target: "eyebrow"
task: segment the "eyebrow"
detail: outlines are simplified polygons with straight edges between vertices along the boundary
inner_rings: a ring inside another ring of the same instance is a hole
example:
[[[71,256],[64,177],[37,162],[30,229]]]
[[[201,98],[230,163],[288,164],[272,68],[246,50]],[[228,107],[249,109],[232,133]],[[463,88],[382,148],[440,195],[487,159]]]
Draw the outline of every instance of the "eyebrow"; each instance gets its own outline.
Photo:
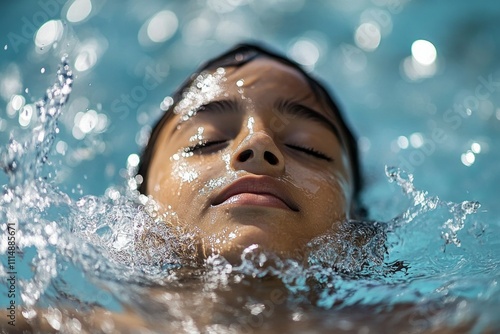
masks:
[[[342,141],[338,127],[331,121],[326,117],[317,111],[301,104],[294,102],[286,100],[279,100],[275,105],[275,110],[285,115],[289,115],[294,116],[300,119],[307,120],[311,120],[320,124],[327,127],[337,137],[340,142]]]
[[[225,100],[220,100],[212,101],[206,104],[204,104],[199,107],[195,109],[196,114],[199,113],[208,111],[212,113],[229,113],[242,111],[242,107],[238,100],[234,99],[227,99]]]
[[[241,111],[242,107],[238,101],[234,99],[227,99],[225,100],[221,100],[211,101],[198,107],[193,109],[193,113],[190,119],[194,117],[199,113],[204,113],[208,112],[213,113],[232,113]],[[181,119],[177,123],[175,127],[173,128],[172,133],[176,132],[180,128],[178,127],[187,121]]]
[[[311,120],[325,126],[337,137],[340,142],[342,141],[338,127],[326,117],[317,111],[299,103],[286,100],[278,100],[274,105],[273,111],[274,110],[284,115],[294,116],[300,119],[307,120]],[[243,108],[237,99],[228,99],[226,100],[221,100],[211,101],[196,108],[192,117],[194,117],[199,113],[209,112],[212,113],[236,113],[241,112]],[[181,120],[174,129],[174,133],[177,130],[179,125],[183,123]]]

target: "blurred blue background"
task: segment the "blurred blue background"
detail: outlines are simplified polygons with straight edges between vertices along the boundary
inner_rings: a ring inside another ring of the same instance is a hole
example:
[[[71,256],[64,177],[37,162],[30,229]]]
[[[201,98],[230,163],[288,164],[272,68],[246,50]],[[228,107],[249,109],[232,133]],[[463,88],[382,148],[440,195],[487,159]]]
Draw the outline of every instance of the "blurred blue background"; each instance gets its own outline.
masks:
[[[343,106],[346,118],[358,135],[367,185],[365,199],[376,219],[390,219],[395,212],[391,210],[393,188],[385,181],[384,165],[400,166],[415,174],[416,186],[449,201],[478,200],[483,204],[481,216],[490,224],[498,224],[500,209],[497,204],[500,179],[498,172],[500,128],[500,7],[496,1],[438,0],[209,0],[185,1],[41,0],[2,3],[0,13],[0,143],[6,144],[11,130],[18,136],[29,132],[36,120],[34,104],[54,81],[60,56],[68,52],[76,77],[72,95],[63,115],[52,161],[58,171],[56,181],[62,189],[77,197],[87,194],[103,194],[110,185],[123,183],[123,170],[130,155],[139,153],[155,120],[161,115],[161,103],[200,63],[241,41],[259,41],[291,57],[325,82]]]

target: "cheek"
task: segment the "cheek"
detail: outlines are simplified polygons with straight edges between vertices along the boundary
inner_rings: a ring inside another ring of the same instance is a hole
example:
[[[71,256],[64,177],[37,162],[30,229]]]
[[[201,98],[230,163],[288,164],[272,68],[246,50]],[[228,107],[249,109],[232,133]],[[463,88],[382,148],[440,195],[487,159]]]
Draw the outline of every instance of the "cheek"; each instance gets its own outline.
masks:
[[[308,199],[305,208],[307,210],[306,214],[311,217],[317,217],[324,221],[326,216],[332,219],[340,219],[345,218],[349,209],[348,196],[349,187],[344,175],[338,171],[313,172],[309,169],[301,166],[298,166],[288,169],[288,176],[291,180]]]
[[[172,188],[177,188],[179,192],[184,185],[193,185],[197,184],[199,178],[201,173],[199,164],[192,164],[185,160],[181,160],[179,161],[175,161],[172,165],[170,176]]]
[[[181,159],[172,163],[168,182],[170,183],[167,185],[170,189],[170,193],[173,195],[174,199],[178,201],[182,199],[185,203],[192,198],[194,194],[196,194],[200,187],[202,177],[206,177],[206,168],[201,161],[194,162],[187,159]]]
[[[175,211],[182,198],[182,202],[188,201],[190,196],[199,183],[200,176],[202,173],[202,165],[199,163],[194,163],[187,158],[179,157],[178,155],[174,155],[175,158],[171,158],[168,164],[165,164],[159,171],[152,185],[150,185],[151,193],[156,200],[160,201],[163,206],[172,206]]]
[[[205,157],[201,156],[172,158],[169,164],[165,166],[161,173],[158,173],[158,183],[152,187],[157,190],[151,192],[155,198],[161,199],[161,204],[171,206],[173,210],[181,213],[187,210],[193,213],[193,206],[201,205],[214,190],[222,187],[235,178],[231,174],[226,172],[224,159],[219,156],[215,155]],[[224,171],[224,175],[220,174]]]

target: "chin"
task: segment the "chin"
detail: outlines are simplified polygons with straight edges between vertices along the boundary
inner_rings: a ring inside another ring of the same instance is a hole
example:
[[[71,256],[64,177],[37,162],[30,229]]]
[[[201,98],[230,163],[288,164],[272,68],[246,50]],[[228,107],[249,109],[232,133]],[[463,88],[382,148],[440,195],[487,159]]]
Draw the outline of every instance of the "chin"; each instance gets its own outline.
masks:
[[[303,254],[302,250],[304,241],[293,238],[284,231],[276,231],[272,234],[268,229],[264,229],[259,226],[253,225],[244,225],[235,230],[236,237],[226,241],[224,247],[214,247],[215,250],[206,254],[218,254],[222,256],[233,265],[237,265],[241,264],[241,258],[244,250],[253,245],[259,246],[255,251],[257,252],[261,251],[274,254],[283,259],[286,258],[301,259]]]
[[[297,212],[274,207],[246,205],[228,205],[222,208],[231,218],[230,219],[236,222],[244,224],[266,224],[280,222],[286,222],[292,220],[297,220]]]

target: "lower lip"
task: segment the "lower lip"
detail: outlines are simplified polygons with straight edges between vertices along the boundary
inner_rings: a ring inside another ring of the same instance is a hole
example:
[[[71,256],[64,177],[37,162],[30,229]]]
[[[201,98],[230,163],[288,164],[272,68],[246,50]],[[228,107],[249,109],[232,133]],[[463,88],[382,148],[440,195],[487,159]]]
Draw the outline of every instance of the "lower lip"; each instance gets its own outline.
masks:
[[[268,194],[242,193],[238,194],[230,197],[219,205],[224,205],[229,204],[241,206],[245,205],[252,206],[256,206],[276,208],[290,210],[287,204],[286,204],[280,199],[272,195]]]

